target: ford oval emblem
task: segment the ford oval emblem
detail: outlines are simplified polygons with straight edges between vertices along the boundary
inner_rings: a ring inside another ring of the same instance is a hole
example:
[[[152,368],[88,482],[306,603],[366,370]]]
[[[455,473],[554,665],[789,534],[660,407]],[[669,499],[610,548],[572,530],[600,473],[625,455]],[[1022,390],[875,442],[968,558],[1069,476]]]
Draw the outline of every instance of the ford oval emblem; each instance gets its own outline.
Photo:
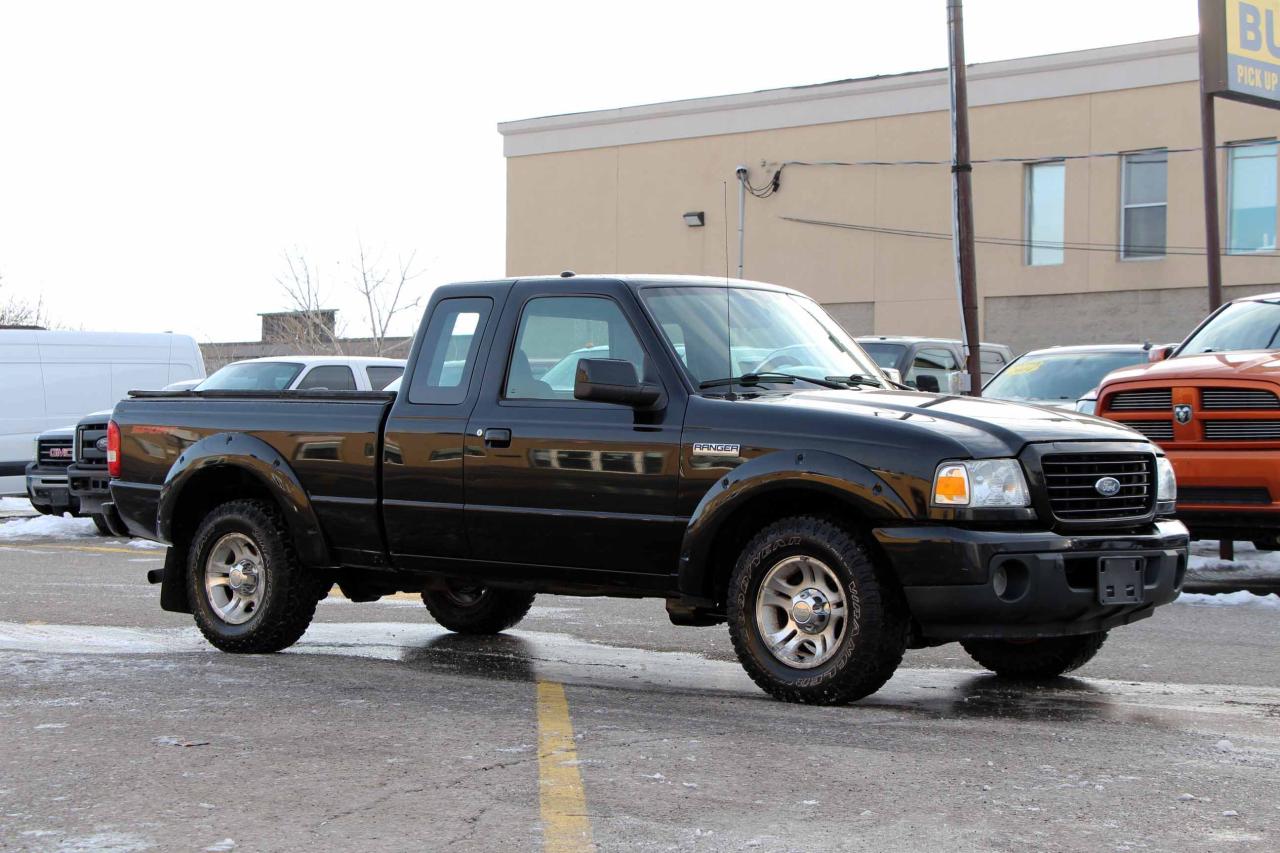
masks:
[[[97,439],[94,445],[97,450],[103,453],[107,452],[108,446],[108,440],[106,436],[104,436]]]
[[[1119,480],[1114,477],[1107,476],[1097,480],[1094,487],[1098,494],[1104,497],[1112,497],[1118,494],[1121,488],[1121,484]]]

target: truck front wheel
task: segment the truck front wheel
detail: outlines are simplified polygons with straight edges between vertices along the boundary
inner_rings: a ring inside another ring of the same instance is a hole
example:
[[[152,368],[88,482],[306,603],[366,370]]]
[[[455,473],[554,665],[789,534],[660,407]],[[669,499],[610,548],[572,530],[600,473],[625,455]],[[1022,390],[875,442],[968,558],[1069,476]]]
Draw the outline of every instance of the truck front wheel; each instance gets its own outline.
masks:
[[[321,587],[319,579],[305,569],[298,560],[289,531],[275,507],[261,500],[239,500],[221,504],[206,516],[195,533],[188,556],[187,589],[196,624],[209,642],[223,651],[238,653],[272,653],[288,647],[299,639],[312,621]]]
[[[514,626],[528,613],[535,597],[534,593],[503,589],[449,580],[443,588],[425,591],[421,594],[423,602],[434,619],[442,626],[451,631],[466,634],[495,634]]]
[[[1091,660],[1101,648],[1107,637],[1107,631],[1088,634],[1022,641],[990,639],[963,640],[960,645],[980,665],[1004,678],[1020,680],[1042,680],[1054,678],[1079,668]]]
[[[851,702],[874,693],[889,680],[902,659],[908,635],[908,615],[904,600],[892,580],[879,574],[867,551],[849,530],[826,518],[794,517],[772,523],[752,539],[741,551],[730,579],[727,608],[731,639],[740,662],[756,684],[777,699],[799,703],[829,705]]]

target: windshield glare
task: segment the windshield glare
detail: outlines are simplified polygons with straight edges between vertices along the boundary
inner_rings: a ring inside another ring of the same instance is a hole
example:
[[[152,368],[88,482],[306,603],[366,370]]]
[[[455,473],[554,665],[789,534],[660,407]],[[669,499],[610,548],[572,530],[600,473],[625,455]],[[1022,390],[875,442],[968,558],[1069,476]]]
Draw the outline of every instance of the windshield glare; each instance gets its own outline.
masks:
[[[1105,352],[1026,355],[1016,360],[984,387],[983,397],[1022,401],[1051,401],[1058,402],[1075,401],[1100,384],[1103,377],[1114,370],[1145,362],[1147,353],[1140,351],[1130,352]]]
[[[275,391],[287,389],[302,369],[303,364],[290,362],[245,362],[227,365],[202,382],[195,390],[268,390]]]
[[[889,385],[874,363],[843,330],[812,300],[787,293],[743,288],[678,287],[653,287],[642,290],[642,297],[665,336],[697,384],[754,373],[779,372],[820,379],[861,374]]]
[[[1251,301],[1230,304],[1185,343],[1178,354],[1184,355],[1241,350],[1265,350],[1278,348],[1277,338],[1280,333],[1280,303]]]

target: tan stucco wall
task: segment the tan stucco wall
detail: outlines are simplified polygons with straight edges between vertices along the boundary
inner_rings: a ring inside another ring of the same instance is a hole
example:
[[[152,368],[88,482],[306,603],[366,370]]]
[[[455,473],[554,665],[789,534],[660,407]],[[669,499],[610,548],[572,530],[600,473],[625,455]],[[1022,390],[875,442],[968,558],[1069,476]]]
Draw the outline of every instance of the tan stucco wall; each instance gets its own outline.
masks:
[[[733,169],[746,163],[755,184],[765,183],[778,161],[946,159],[949,155],[949,115],[941,111],[854,121],[508,158],[507,273],[513,275],[577,272],[737,274],[737,191]],[[944,165],[887,167],[787,167],[780,192],[768,199],[747,198],[745,276],[796,287],[825,303],[871,303],[853,314],[882,334],[958,334],[958,318],[950,241],[865,233],[783,221],[789,216],[950,234],[950,173]],[[1200,143],[1197,84],[1175,84],[977,107],[971,111],[973,157],[1046,157],[1057,154],[1194,146]],[[1205,258],[1172,254],[1161,260],[1122,261],[1114,251],[1068,251],[1062,266],[1027,267],[1022,247],[979,245],[977,274],[983,299],[1203,286]],[[1107,245],[1119,243],[1120,160],[1096,158],[1066,163],[1066,241]],[[975,223],[978,236],[1023,238],[1024,166],[1016,163],[974,167]],[[1167,242],[1171,251],[1204,245],[1199,153],[1169,154]],[[1280,136],[1280,112],[1221,101],[1217,110],[1220,142]],[[1227,285],[1280,285],[1280,258],[1227,257],[1222,266]],[[1095,303],[1099,312],[1115,302],[1083,300],[1078,311],[1056,318],[1060,332],[1045,344],[1081,340]],[[689,229],[680,218],[688,210],[705,210],[706,227]],[[1129,340],[1143,337],[1143,318],[1135,315]],[[1172,318],[1161,318],[1158,328],[1164,335]],[[1219,152],[1220,170],[1225,181],[1225,154]],[[1181,307],[1182,299],[1152,303]]]

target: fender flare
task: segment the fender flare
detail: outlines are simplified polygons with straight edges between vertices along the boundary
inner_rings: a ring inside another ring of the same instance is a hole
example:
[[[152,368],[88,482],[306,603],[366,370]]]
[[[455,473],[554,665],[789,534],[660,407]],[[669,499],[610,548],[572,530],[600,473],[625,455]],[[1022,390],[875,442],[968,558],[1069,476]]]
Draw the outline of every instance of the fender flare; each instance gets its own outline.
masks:
[[[914,514],[895,490],[872,470],[849,458],[825,451],[787,450],[774,452],[757,457],[725,474],[703,496],[690,518],[682,542],[679,567],[678,590],[688,600],[706,603],[714,597],[714,567],[710,563],[712,546],[724,523],[748,501],[769,491],[799,487],[828,495],[843,505],[850,505],[871,521],[898,522],[913,518]]]
[[[331,562],[327,544],[312,504],[298,477],[281,454],[260,438],[242,433],[225,432],[208,435],[185,449],[168,472],[160,492],[157,513],[157,532],[162,541],[173,542],[173,519],[186,489],[198,475],[212,468],[228,467],[241,469],[256,478],[276,500],[294,540],[294,545],[302,564],[310,566],[330,566]]]

